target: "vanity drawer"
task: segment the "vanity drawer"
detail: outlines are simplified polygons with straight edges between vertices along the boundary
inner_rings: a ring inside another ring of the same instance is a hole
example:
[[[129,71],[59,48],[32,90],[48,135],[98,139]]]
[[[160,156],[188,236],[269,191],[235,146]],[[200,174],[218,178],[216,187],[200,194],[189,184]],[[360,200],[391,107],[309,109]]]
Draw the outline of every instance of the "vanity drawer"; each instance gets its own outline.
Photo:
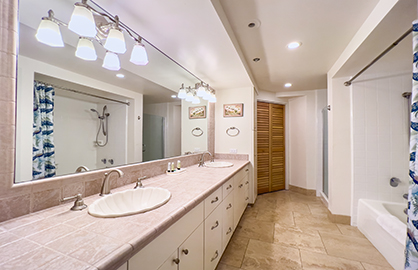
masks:
[[[222,251],[224,251],[230,240],[234,232],[234,193],[230,193],[223,201],[221,206],[223,213],[222,222],[223,220],[222,233]]]
[[[205,270],[214,270],[216,267],[222,255],[222,230],[223,224],[222,217],[223,211],[222,207],[217,207],[208,217],[205,221],[205,243],[204,260]]]
[[[224,183],[222,187],[223,191],[223,199],[224,199],[233,191],[234,187],[234,177],[232,177],[225,183]]]
[[[223,198],[222,195],[222,187],[218,188],[218,189],[205,199],[205,218],[207,218],[217,206],[221,203]]]
[[[234,177],[235,179],[235,183],[240,182],[247,174],[248,176],[249,170],[249,165],[246,165],[246,166],[242,168],[239,172],[236,173]]]

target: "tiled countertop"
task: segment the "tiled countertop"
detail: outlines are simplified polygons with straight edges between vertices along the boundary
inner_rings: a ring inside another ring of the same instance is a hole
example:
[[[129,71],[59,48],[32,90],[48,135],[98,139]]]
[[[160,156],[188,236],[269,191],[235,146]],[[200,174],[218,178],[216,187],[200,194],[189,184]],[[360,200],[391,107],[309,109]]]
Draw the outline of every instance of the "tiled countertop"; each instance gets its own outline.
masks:
[[[172,194],[170,201],[166,204],[155,210],[145,213],[125,217],[111,218],[97,218],[89,215],[87,210],[79,211],[69,211],[72,202],[0,223],[0,269],[58,269],[62,270],[69,269],[114,269],[121,265],[208,196],[240,169],[249,162],[245,160],[216,160],[220,161],[228,161],[234,163],[234,167],[224,168],[199,168],[195,165],[188,167],[184,173],[177,175],[160,175],[143,181],[144,186],[162,187],[168,189]],[[97,194],[83,199],[87,205],[100,198]],[[133,188],[134,183],[112,190],[113,193]]]

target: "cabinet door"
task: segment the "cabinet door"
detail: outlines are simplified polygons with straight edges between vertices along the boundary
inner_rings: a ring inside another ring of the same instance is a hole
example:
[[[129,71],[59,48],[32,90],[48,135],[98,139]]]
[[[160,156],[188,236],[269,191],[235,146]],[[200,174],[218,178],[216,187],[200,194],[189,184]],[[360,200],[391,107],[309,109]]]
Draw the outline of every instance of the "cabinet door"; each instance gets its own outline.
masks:
[[[204,235],[203,234],[204,230],[203,229],[203,222],[187,239],[179,248],[178,253],[179,251],[179,257],[180,261],[179,268],[181,270],[203,270],[204,263],[203,260],[204,253],[203,246],[204,245],[203,240]]]
[[[177,249],[175,252],[171,254],[167,260],[157,269],[159,270],[178,270],[179,259],[178,258],[177,253]]]
[[[224,200],[221,206],[222,207],[223,215],[222,219],[223,223],[222,232],[222,251],[224,251],[229,242],[230,239],[234,231],[234,208],[233,193],[230,193]]]
[[[217,265],[222,254],[222,207],[217,207],[208,217],[205,221],[205,255],[204,259],[205,263],[205,270],[211,270],[215,269]]]
[[[244,182],[245,178],[239,182],[234,190],[234,229],[235,229],[239,222],[243,212],[245,209],[245,187]]]

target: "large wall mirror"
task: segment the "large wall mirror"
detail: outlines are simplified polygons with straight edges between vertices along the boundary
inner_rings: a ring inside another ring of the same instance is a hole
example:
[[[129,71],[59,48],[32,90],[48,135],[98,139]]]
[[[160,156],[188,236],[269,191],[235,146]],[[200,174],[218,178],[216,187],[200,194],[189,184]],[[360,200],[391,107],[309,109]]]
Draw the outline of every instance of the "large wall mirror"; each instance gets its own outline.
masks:
[[[19,44],[17,85],[16,134],[16,164],[15,183],[104,168],[176,156],[190,152],[207,151],[207,118],[208,102],[202,99],[198,105],[174,97],[181,85],[193,86],[200,81],[160,51],[143,40],[150,62],[146,65],[136,65],[130,62],[131,52],[136,43],[126,31],[122,31],[127,49],[126,53],[118,55],[121,68],[117,72],[102,68],[106,50],[95,37],[91,40],[97,55],[97,60],[91,62],[74,56],[81,37],[63,25],[59,27],[65,47],[52,47],[39,42],[35,36],[42,17],[48,17],[48,11],[52,9],[54,18],[67,24],[70,20],[76,0],[43,0],[39,1],[19,0]],[[94,18],[96,25],[109,23],[104,17],[96,14]],[[103,13],[112,13],[112,10],[103,10],[90,0],[88,4]],[[37,152],[42,146],[50,144],[49,152]],[[119,19],[123,23],[124,14],[118,13]]]

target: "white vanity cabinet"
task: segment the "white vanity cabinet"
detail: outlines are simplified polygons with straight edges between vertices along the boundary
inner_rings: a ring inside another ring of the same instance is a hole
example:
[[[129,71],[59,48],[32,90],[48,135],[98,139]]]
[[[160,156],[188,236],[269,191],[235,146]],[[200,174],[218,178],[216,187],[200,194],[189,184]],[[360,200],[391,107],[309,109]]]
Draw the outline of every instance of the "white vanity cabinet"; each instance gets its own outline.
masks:
[[[234,192],[234,230],[238,224],[243,213],[249,201],[249,166],[247,165],[234,176],[234,183],[235,187]]]
[[[128,270],[214,270],[231,238],[238,223],[249,201],[249,166],[247,165],[211,194],[202,202],[131,258],[128,262],[128,268],[121,268]]]

